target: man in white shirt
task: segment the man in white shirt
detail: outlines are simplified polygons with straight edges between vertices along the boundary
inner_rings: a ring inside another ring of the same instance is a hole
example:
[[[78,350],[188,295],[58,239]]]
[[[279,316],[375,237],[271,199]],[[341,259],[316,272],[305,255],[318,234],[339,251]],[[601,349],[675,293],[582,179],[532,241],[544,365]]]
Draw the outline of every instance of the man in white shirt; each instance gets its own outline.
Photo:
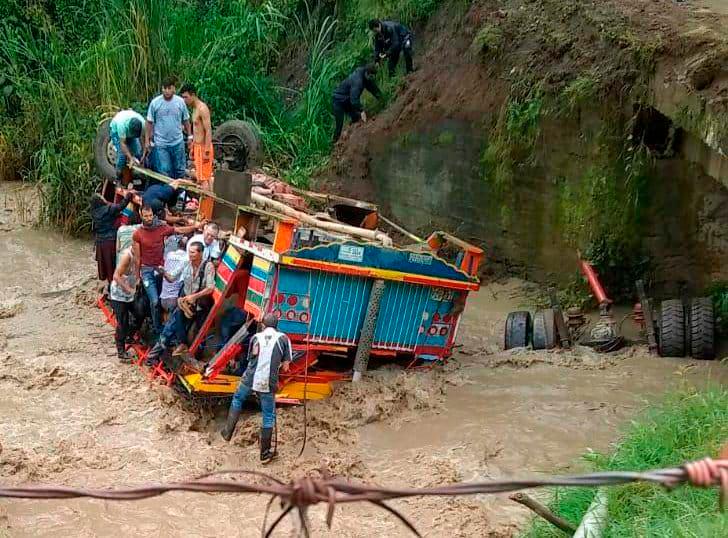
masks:
[[[211,222],[206,224],[201,234],[194,235],[187,243],[187,250],[189,255],[189,249],[191,244],[198,242],[202,243],[204,248],[203,253],[203,261],[211,260],[218,260],[221,256],[221,251],[218,239],[219,231],[219,227],[215,222]]]
[[[169,314],[177,307],[177,303],[183,283],[181,275],[189,260],[186,248],[187,239],[184,235],[177,238],[177,248],[169,252],[165,256],[165,262],[164,266],[160,272],[163,275],[162,288],[160,295],[160,302],[163,310]]]

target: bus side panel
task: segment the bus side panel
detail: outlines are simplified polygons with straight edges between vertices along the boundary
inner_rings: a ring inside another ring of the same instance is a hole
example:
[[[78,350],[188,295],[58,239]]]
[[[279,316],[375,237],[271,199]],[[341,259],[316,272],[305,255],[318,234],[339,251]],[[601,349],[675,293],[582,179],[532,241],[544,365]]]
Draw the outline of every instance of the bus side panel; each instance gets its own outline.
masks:
[[[279,328],[288,334],[304,336],[308,333],[311,342],[342,345],[355,345],[366,313],[372,281],[363,278],[318,271],[307,271],[281,267],[273,308],[281,310]],[[308,315],[309,324],[302,322],[300,315],[306,310],[301,305],[308,303]],[[296,297],[295,306],[291,306],[289,299],[292,295]],[[296,314],[288,314],[293,309]]]

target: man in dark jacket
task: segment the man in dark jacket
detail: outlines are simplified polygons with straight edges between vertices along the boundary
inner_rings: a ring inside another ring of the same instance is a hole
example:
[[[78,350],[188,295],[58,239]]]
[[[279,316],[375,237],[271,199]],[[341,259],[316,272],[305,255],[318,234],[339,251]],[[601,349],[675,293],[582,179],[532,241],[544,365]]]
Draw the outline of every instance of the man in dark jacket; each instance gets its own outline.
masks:
[[[369,23],[369,27],[374,33],[374,56],[375,62],[379,63],[383,58],[388,57],[389,76],[393,76],[399,60],[400,53],[403,53],[405,58],[406,72],[410,74],[413,70],[412,50],[413,38],[409,29],[403,25],[399,23],[391,21],[382,21],[378,19],[372,19]]]
[[[335,89],[333,96],[333,111],[335,118],[335,123],[334,144],[339,139],[343,127],[344,117],[347,113],[353,124],[361,119],[365,123],[367,118],[361,103],[361,95],[365,88],[378,99],[381,99],[381,93],[374,79],[378,68],[376,64],[370,64],[366,66],[358,68]]]
[[[124,198],[117,204],[110,203],[98,193],[92,196],[90,209],[95,242],[96,256],[99,280],[105,280],[110,284],[113,279],[115,268],[117,220],[120,216],[122,211],[130,202],[135,191],[125,191]]]
[[[260,459],[262,463],[268,463],[276,454],[271,448],[272,435],[275,424],[275,394],[278,383],[279,367],[282,372],[287,372],[292,359],[292,350],[290,341],[284,333],[277,331],[278,318],[270,313],[264,316],[262,322],[264,329],[253,337],[249,355],[247,368],[233,397],[226,424],[221,433],[222,437],[227,441],[231,439],[240,416],[243,404],[251,391],[255,391],[259,398],[263,417],[260,441]]]

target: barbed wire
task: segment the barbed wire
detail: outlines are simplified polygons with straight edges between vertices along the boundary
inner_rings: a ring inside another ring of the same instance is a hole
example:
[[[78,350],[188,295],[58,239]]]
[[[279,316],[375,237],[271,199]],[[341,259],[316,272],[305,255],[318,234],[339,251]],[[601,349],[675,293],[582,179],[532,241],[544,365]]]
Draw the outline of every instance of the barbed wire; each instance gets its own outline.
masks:
[[[392,488],[353,482],[331,476],[325,470],[318,476],[308,476],[286,483],[266,473],[238,469],[217,471],[186,481],[111,489],[91,489],[52,485],[0,486],[0,498],[49,499],[91,498],[118,501],[130,501],[150,498],[174,491],[216,493],[252,493],[269,495],[262,531],[262,536],[269,537],[286,516],[296,509],[301,523],[301,533],[309,537],[307,508],[319,504],[327,504],[326,524],[330,528],[332,524],[336,505],[357,502],[366,502],[385,510],[394,516],[416,536],[421,536],[415,527],[403,514],[385,503],[397,499],[427,496],[451,496],[506,493],[535,488],[560,486],[565,487],[586,487],[613,486],[638,482],[651,483],[671,488],[684,484],[700,487],[720,486],[721,490],[720,507],[725,510],[728,497],[728,460],[706,458],[677,467],[640,472],[603,472],[547,478],[507,479],[460,483],[428,488]],[[267,521],[272,504],[277,499],[281,502],[282,511],[268,528]],[[246,476],[261,479],[260,484],[229,479],[236,476]]]

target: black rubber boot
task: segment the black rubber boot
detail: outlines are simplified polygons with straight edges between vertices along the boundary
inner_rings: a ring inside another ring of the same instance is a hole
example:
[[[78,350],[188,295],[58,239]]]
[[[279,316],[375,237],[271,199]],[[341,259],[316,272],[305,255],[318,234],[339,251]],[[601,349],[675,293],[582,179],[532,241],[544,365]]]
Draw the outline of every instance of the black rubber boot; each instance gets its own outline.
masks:
[[[117,345],[117,358],[122,362],[131,362],[132,360],[132,356],[126,351],[124,343],[120,345]]]
[[[273,428],[261,428],[260,447],[260,459],[261,463],[266,464],[270,462],[274,458],[276,454],[271,448],[271,444],[273,432]]]
[[[221,431],[221,435],[225,440],[229,442],[233,435],[235,428],[240,416],[241,412],[240,410],[236,410],[231,407],[228,414],[227,420],[225,425]]]

